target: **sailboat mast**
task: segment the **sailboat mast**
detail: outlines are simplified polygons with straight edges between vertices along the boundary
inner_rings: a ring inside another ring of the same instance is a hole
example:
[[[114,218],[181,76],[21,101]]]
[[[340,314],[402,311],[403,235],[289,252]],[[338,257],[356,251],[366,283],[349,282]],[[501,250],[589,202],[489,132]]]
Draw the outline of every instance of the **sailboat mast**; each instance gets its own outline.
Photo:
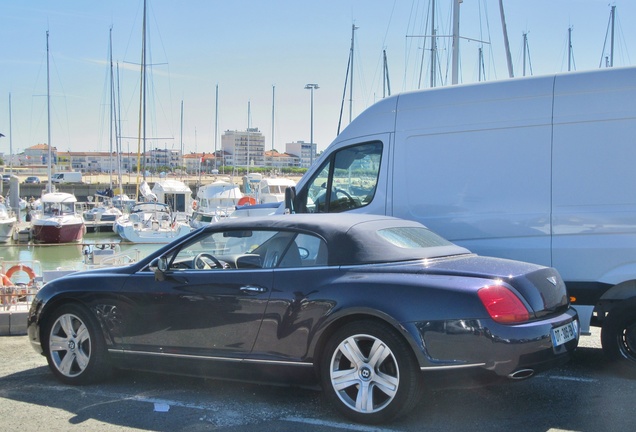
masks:
[[[351,48],[350,49],[350,93],[349,104],[350,102],[349,111],[349,124],[352,120],[352,112],[353,90],[354,64],[354,37],[355,31],[358,27],[357,28],[353,23],[352,27]]]
[[[614,42],[615,16],[615,12],[616,6],[612,6],[611,9],[611,15],[610,13],[611,21],[611,36],[610,57],[610,67],[613,67],[614,59]]]
[[[525,78],[526,74],[526,67],[527,49],[527,43],[528,45],[527,37],[527,33],[524,32],[522,36],[523,38],[523,75]]]
[[[512,61],[511,57],[510,48],[508,37],[506,24],[503,4],[503,0],[499,0],[500,16],[502,24],[502,28],[504,40],[504,44],[506,52],[506,57],[509,75],[509,79],[514,77]]]
[[[142,27],[142,49],[140,66],[140,71],[141,75],[140,80],[140,100],[139,115],[138,134],[137,157],[137,169],[136,192],[136,197],[139,197],[139,184],[140,174],[142,174],[145,182],[145,160],[143,164],[143,173],[141,173],[142,166],[141,165],[141,142],[143,138],[144,158],[145,156],[145,63],[146,59],[145,56],[146,52],[145,50],[146,28],[146,0],[144,0]]]
[[[146,20],[147,14],[147,2],[144,0],[143,26],[142,49],[142,82],[143,96],[142,100],[143,114],[143,152],[142,156],[143,160],[143,177],[146,181],[146,168],[145,164],[146,160],[146,128],[147,124],[146,111],[147,79],[146,73],[147,51],[147,45],[146,34],[147,30],[146,26],[147,24]]]
[[[485,71],[483,57],[483,48],[479,46],[478,51],[478,81],[481,82],[483,77],[484,81],[485,79]]]
[[[452,85],[458,84],[459,43],[459,28],[460,4],[463,0],[454,0],[453,13],[453,30],[452,71]]]
[[[571,66],[573,54],[572,51],[572,27],[569,27],[568,30],[568,71],[571,71]]]
[[[383,69],[384,73],[383,86],[383,98],[387,96],[387,90],[388,92],[388,96],[392,95],[391,94],[390,85],[390,81],[388,67],[388,63],[387,59],[386,50],[383,50],[383,61],[384,65]]]
[[[48,140],[47,173],[49,181],[47,183],[47,192],[50,193],[52,192],[52,184],[51,180],[52,172],[52,147],[51,143],[50,110],[50,81],[49,40],[49,33],[47,30],[46,35],[47,61],[47,128]]]
[[[114,77],[113,66],[112,43],[112,25],[109,31],[109,49],[110,71],[110,99],[109,122],[109,136],[110,150],[109,159],[110,163],[109,176],[109,187],[112,191],[113,185],[113,181],[112,177],[113,169],[113,136],[114,120],[115,100]]]
[[[216,84],[215,91],[215,127],[214,131],[215,131],[214,141],[215,159],[214,158],[215,164],[215,169],[218,169],[217,157],[218,129],[218,103],[219,91],[218,84]],[[223,163],[224,165],[224,160]]]
[[[122,159],[121,132],[121,120],[120,103],[116,103],[115,128],[115,137],[117,157],[118,184],[119,188],[119,193],[123,195],[122,167],[121,166]],[[120,102],[121,98],[119,80],[119,65],[117,62],[117,96],[116,100]],[[130,173],[131,168],[130,163],[130,152],[128,155],[128,172]]]
[[[431,63],[430,88],[434,88],[436,84],[436,68],[437,46],[437,41],[435,23],[435,0],[432,0],[431,5],[431,28],[432,32],[431,47]]]
[[[247,126],[247,145],[246,166],[246,173],[249,174],[249,168],[250,146],[250,127],[251,107],[251,103],[248,99],[248,105]]]
[[[272,133],[271,140],[272,150],[274,150],[274,133],[275,123],[274,125],[275,117],[275,85],[273,85],[272,88]]]
[[[180,153],[182,158],[183,156],[183,150],[184,152],[183,143],[183,124],[184,108],[184,104],[182,99],[181,103],[180,120]]]
[[[9,93],[9,131],[10,153],[10,172],[12,175],[13,171],[13,161],[12,140],[12,110],[11,97],[11,93]]]

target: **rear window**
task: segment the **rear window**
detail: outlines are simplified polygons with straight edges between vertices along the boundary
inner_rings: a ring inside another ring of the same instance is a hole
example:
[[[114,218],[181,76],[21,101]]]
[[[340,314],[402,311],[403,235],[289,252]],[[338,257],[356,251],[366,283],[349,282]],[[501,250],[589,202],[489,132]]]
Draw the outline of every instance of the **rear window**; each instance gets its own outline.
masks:
[[[395,228],[388,228],[377,231],[378,235],[389,243],[398,247],[411,249],[416,248],[426,248],[452,245],[452,243],[427,229],[418,227],[397,227]]]

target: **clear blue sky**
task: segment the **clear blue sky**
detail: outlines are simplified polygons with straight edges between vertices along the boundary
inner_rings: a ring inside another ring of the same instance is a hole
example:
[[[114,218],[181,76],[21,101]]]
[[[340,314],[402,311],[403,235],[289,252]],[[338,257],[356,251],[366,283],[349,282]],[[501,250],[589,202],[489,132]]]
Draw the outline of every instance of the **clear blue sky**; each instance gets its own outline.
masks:
[[[424,39],[407,37],[431,32],[426,23],[430,0],[269,0],[148,0],[150,83],[148,98],[148,147],[179,149],[181,132],[180,106],[184,104],[183,141],[185,152],[214,150],[215,86],[219,88],[219,139],[224,130],[243,130],[248,126],[248,102],[251,114],[249,125],[263,131],[268,149],[272,146],[272,109],[274,105],[274,148],[284,152],[284,143],[310,139],[310,91],[303,89],[307,83],[317,83],[320,88],[314,92],[314,140],[321,151],[336,137],[351,41],[352,24],[356,24],[354,67],[353,117],[382,96],[382,49],[387,51],[391,93],[416,90],[422,70],[422,88],[429,85],[429,41],[425,47],[426,61],[420,63]],[[139,98],[139,70],[143,0],[88,1],[84,0],[36,0],[22,1],[0,0],[0,96],[0,152],[9,153],[9,93],[12,107],[12,145],[14,153],[47,140],[46,79],[46,34],[49,30],[51,105],[51,143],[61,151],[108,151],[108,60],[109,30],[112,26],[114,61],[119,64],[123,152],[137,150]],[[522,75],[522,33],[528,33],[529,55],[525,73],[536,75],[567,71],[567,28],[572,27],[575,70],[595,69],[602,58],[611,5],[617,6],[614,66],[634,65],[636,57],[636,2],[632,0],[503,0],[515,74]],[[464,0],[461,9],[461,37],[492,42],[488,44],[461,40],[461,83],[478,81],[478,47],[483,46],[486,75],[488,80],[505,79],[507,74],[498,0]],[[437,0],[437,34],[449,35],[452,0]],[[438,79],[450,82],[448,38],[439,40],[443,77]],[[342,126],[348,123],[349,93],[347,89]]]

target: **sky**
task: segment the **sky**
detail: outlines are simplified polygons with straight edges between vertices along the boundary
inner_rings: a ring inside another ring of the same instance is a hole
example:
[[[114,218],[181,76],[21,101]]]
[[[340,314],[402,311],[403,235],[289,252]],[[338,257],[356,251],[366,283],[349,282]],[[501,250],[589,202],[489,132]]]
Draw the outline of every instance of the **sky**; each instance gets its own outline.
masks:
[[[431,38],[420,37],[431,34],[430,0],[180,0],[147,0],[147,48],[146,147],[209,153],[220,147],[223,131],[257,128],[264,134],[266,149],[285,150],[285,143],[311,140],[313,119],[313,140],[321,152],[354,117],[385,95],[430,87]],[[19,153],[34,145],[49,142],[47,99],[47,40],[49,65],[50,143],[60,151],[110,151],[110,34],[117,99],[116,105],[122,152],[137,151],[139,127],[143,0],[88,1],[84,0],[0,0],[0,134],[0,153]],[[503,0],[514,77],[525,75],[544,75],[568,71],[568,28],[572,38],[572,59],[570,69],[580,71],[605,67],[610,55],[609,27],[611,6],[616,6],[613,66],[633,66],[636,56],[636,2],[632,0]],[[483,51],[483,80],[509,79],[498,0],[464,0],[460,8],[460,85],[479,81],[479,49]],[[435,28],[438,40],[436,85],[450,85],[450,69],[452,0],[436,0]],[[353,81],[348,72],[353,33]],[[313,92],[305,89],[306,83],[319,85]],[[383,75],[385,51],[388,79]],[[528,39],[524,58],[523,34]]]

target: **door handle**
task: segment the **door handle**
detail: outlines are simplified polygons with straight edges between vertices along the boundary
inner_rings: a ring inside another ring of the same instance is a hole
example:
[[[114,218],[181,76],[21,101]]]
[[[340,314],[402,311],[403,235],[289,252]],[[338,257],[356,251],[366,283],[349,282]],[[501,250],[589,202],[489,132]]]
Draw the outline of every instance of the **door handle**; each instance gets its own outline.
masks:
[[[242,286],[240,289],[241,292],[253,294],[262,293],[266,292],[267,290],[266,288],[259,286],[253,286],[247,285],[249,286]]]

